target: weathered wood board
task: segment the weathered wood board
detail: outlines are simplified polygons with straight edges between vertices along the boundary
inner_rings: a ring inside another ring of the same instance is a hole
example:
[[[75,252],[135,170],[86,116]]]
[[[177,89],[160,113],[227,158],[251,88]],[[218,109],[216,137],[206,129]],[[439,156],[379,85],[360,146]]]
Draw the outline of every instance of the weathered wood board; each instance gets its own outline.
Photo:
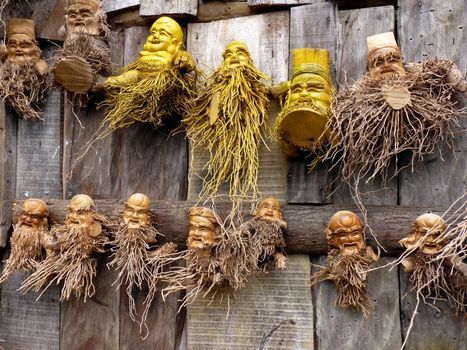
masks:
[[[345,88],[347,84],[351,85],[367,72],[367,56],[368,52],[367,47],[367,37],[372,35],[394,30],[394,9],[391,5],[382,7],[377,7],[352,10],[339,11],[339,23],[341,28],[339,42],[339,50],[337,54],[338,69],[337,74],[337,80],[339,83],[339,89]],[[382,190],[381,178],[377,178],[369,183],[365,183],[365,179],[361,179],[359,189],[362,193],[362,200],[365,205],[396,205],[398,200],[398,191],[397,178],[390,180]],[[352,205],[354,201],[351,196],[350,191],[347,184],[343,184],[333,193],[333,203],[343,205]]]
[[[248,0],[248,5],[251,6],[293,6],[309,4],[313,4],[323,2],[325,2],[325,0]]]
[[[188,50],[193,56],[200,68],[209,73],[220,65],[222,61],[222,53],[226,45],[233,40],[243,41],[247,44],[255,66],[263,72],[272,78],[272,82],[278,83],[287,79],[288,48],[289,44],[288,37],[289,14],[285,10],[272,13],[224,20],[207,23],[192,23],[188,25],[188,35],[187,46]],[[280,199],[285,200],[286,182],[286,163],[285,156],[281,153],[278,145],[273,142],[268,142],[269,150],[262,144],[259,151],[260,167],[258,183],[263,196],[274,196]],[[196,174],[202,174],[202,170],[208,159],[207,153],[199,149],[191,149],[190,154],[191,165],[188,194],[189,199],[196,200],[202,187],[202,179]],[[272,103],[269,114],[270,124],[272,126],[278,110],[278,103]]]
[[[187,331],[188,349],[193,350],[215,350],[219,349],[234,350],[246,349],[283,350],[294,349],[313,350],[313,308],[309,283],[309,258],[305,255],[289,255],[287,269],[282,271],[272,271],[265,275],[250,278],[245,288],[238,292],[235,297],[230,295],[229,300],[217,296],[213,299],[209,296],[199,300],[187,307],[188,319]]]
[[[331,74],[333,81],[335,81],[336,59],[338,28],[337,27],[337,8],[333,5],[329,3],[319,3],[317,4],[295,7],[290,10],[290,53],[289,51],[290,63],[288,68],[289,74],[289,79],[292,79],[292,53],[294,49],[307,47],[312,48],[322,48],[330,51],[331,65]],[[329,175],[330,164],[326,162],[318,165],[314,170],[310,172],[308,166],[312,159],[313,155],[310,155],[305,158],[288,159],[287,203],[308,204],[321,204],[330,202],[329,195],[332,187],[331,178]]]
[[[167,0],[163,1],[151,0],[140,0],[140,16],[158,16],[162,15],[181,16],[197,16],[198,0]]]
[[[101,0],[102,8],[107,12],[111,12],[115,11],[126,10],[140,5],[140,0]]]
[[[317,349],[348,349],[371,350],[375,349],[396,350],[400,349],[401,343],[401,334],[399,300],[399,290],[393,287],[397,280],[398,273],[397,268],[390,270],[386,269],[377,270],[368,273],[368,295],[375,308],[366,319],[361,312],[350,309],[344,309],[334,305],[337,298],[337,290],[332,282],[328,281],[321,282],[312,287],[313,298],[316,308],[316,323]],[[393,260],[388,258],[382,258],[376,263],[371,267],[383,266]],[[311,259],[318,265],[325,266],[327,261],[325,257]],[[312,274],[318,269],[313,268]]]

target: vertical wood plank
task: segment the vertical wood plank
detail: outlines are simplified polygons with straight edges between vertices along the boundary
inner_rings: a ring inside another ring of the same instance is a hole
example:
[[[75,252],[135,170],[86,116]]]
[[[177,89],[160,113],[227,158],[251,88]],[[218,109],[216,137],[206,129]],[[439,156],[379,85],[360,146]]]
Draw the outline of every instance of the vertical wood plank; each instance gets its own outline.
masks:
[[[337,290],[332,282],[321,282],[313,287],[313,299],[316,305],[316,325],[317,349],[348,349],[371,350],[375,349],[396,350],[400,349],[401,343],[401,332],[399,308],[399,292],[397,287],[398,275],[397,268],[390,271],[383,269],[368,273],[368,295],[375,308],[367,319],[359,312],[349,309],[344,309],[334,305],[337,295]],[[311,259],[314,263],[324,266],[326,262],[326,257]],[[381,266],[389,262],[391,258],[380,258],[382,259],[371,267]]]
[[[431,0],[420,2],[415,2],[400,0],[399,4],[400,8],[398,22],[399,43],[405,62],[419,62],[430,57],[435,57],[454,60],[462,72],[467,71],[467,30],[465,24],[465,19],[467,15],[467,8],[463,0],[449,0],[441,3]],[[442,151],[442,157],[438,152],[428,156],[421,162],[417,164],[414,173],[409,169],[404,170],[399,177],[400,195],[400,203],[405,206],[420,205],[428,206],[439,205],[447,205],[455,200],[463,192],[467,179],[467,164],[466,160],[467,142],[464,133],[459,132],[454,140],[453,151],[446,146],[441,147]],[[467,128],[467,122],[463,117],[462,126]]]
[[[193,56],[199,67],[209,73],[220,65],[222,61],[222,53],[228,43],[233,40],[245,42],[248,47],[255,66],[263,72],[271,77],[273,82],[278,83],[287,79],[288,54],[289,41],[287,36],[288,31],[289,15],[285,10],[272,13],[224,20],[207,23],[190,23],[188,27],[188,35],[187,46],[188,50]],[[278,143],[267,140],[270,151],[262,144],[259,153],[260,165],[258,185],[263,196],[274,196],[284,200],[286,191],[286,157],[281,153]],[[199,149],[190,149],[190,171],[188,195],[189,199],[196,200],[202,187],[202,180],[197,174],[205,175],[202,170],[208,159],[208,154]],[[277,101],[272,101],[269,113],[269,125],[272,127],[279,110]]]
[[[291,6],[320,3],[320,2],[324,2],[326,0],[248,0],[248,5],[253,7],[256,6],[265,6],[263,7],[272,6]]]
[[[394,31],[395,15],[393,6],[383,6],[370,8],[351,10],[339,11],[340,34],[339,49],[337,56],[338,68],[337,75],[340,89],[344,88],[348,82],[349,86],[367,72],[367,37],[372,35],[390,31]],[[381,190],[382,184],[380,179],[376,179],[372,182],[367,184],[363,178],[360,182],[359,190],[363,193],[362,197],[364,205],[393,205],[397,204],[398,196],[398,190],[397,177],[388,182],[385,189]],[[352,198],[347,184],[342,184],[333,195],[333,203],[343,205],[352,205],[354,202]]]
[[[105,12],[111,12],[115,11],[126,10],[140,5],[140,0],[117,0],[119,1],[113,0],[101,0],[102,8],[103,8]]]
[[[155,129],[149,124],[138,123],[126,129],[116,132],[112,162],[113,166],[112,179],[112,192],[114,196],[125,199],[134,192],[143,192],[153,200],[186,200],[188,168],[187,144],[183,133],[168,137],[169,127]],[[159,293],[154,299],[147,319],[149,334],[148,339],[141,341],[139,333],[139,325],[130,319],[128,311],[128,297],[123,287],[120,296],[120,349],[134,349],[145,350],[154,349],[181,350],[185,348],[186,339],[184,335],[185,319],[185,312],[178,313],[180,294],[171,295],[164,303]],[[133,27],[124,30],[124,65],[131,63],[137,58],[148,35],[149,27]],[[138,309],[147,296],[147,289],[140,290],[134,289],[134,296]]]
[[[309,281],[309,258],[305,255],[290,255],[288,259],[287,269],[282,271],[272,271],[266,275],[250,278],[245,288],[236,293],[236,297],[230,296],[230,300],[221,301],[218,296],[211,301],[209,296],[196,302],[188,307],[187,333],[188,349],[193,350],[210,350],[227,349],[232,350],[249,349],[265,349],[283,350],[296,349],[313,350],[313,311]]]
[[[34,122],[18,119],[16,177],[16,197],[25,199],[30,197],[47,198],[60,198],[62,194],[61,177],[61,96],[58,92],[54,92],[49,95],[43,111],[45,122]],[[27,273],[15,273],[2,285],[1,296],[0,321],[0,337],[5,341],[3,345],[8,349],[59,349],[59,323],[60,305],[58,301],[58,288],[51,287],[37,302],[38,293],[29,293],[24,296],[17,291],[22,281],[27,277]]]
[[[312,48],[322,48],[330,51],[332,80],[335,81],[336,73],[336,59],[338,28],[337,27],[337,7],[330,3],[317,3],[317,4],[295,7],[290,10],[291,21],[290,30],[290,62],[292,62],[292,52],[294,49],[307,47]],[[327,162],[319,164],[312,172],[309,172],[308,165],[311,159],[305,158],[288,159],[287,202],[297,204],[321,204],[330,202],[329,194],[332,186],[331,179],[328,175],[330,166]],[[289,66],[289,78],[292,78],[292,63]]]
[[[463,0],[448,0],[441,3],[431,0],[416,2],[400,0],[398,4],[400,9],[398,17],[398,39],[405,62],[418,62],[430,57],[453,59],[464,73],[467,69],[467,58],[465,54],[467,47],[467,32],[465,26],[465,19],[467,15],[467,9]],[[411,173],[409,169],[403,171],[399,177],[399,188],[400,204],[404,206],[430,206],[439,205],[447,207],[454,201],[465,188],[467,177],[467,165],[466,160],[467,142],[463,134],[459,132],[454,141],[454,153],[446,146],[442,146],[444,162],[438,153],[428,156],[421,162],[416,165],[415,171]],[[460,317],[456,318],[448,306],[439,302],[440,313],[425,305],[421,306],[406,347],[408,349],[461,349],[466,342],[465,321]],[[415,301],[413,296],[408,296],[401,301],[401,313],[403,317],[403,335],[407,332],[408,320],[411,316]],[[406,291],[407,275],[401,273],[401,296]],[[464,129],[467,125],[465,119],[462,123]]]
[[[154,16],[167,15],[190,16],[197,16],[198,0],[167,0],[163,1],[147,0],[140,0],[140,16]]]
[[[119,341],[119,310],[120,300],[119,293],[111,285],[116,278],[116,272],[106,268],[107,254],[98,260],[97,274],[94,280],[96,291],[95,295],[85,303],[81,300],[72,300],[62,303],[60,319],[61,324],[60,335],[60,349],[87,349],[91,350],[112,349],[118,349]],[[70,182],[64,182],[64,198],[70,198],[77,193],[85,193],[96,199],[109,198],[113,196],[111,183],[113,142],[113,134],[106,139],[96,142],[87,154],[77,164]],[[69,168],[73,164],[81,149],[91,138],[99,126],[103,118],[103,111],[95,109],[97,101],[94,97],[85,108],[79,110],[78,117],[83,125],[82,127],[73,113],[71,105],[65,100],[63,144],[64,148],[63,166],[65,175]],[[110,40],[112,62],[119,66],[122,66],[123,44],[123,32],[113,32]]]

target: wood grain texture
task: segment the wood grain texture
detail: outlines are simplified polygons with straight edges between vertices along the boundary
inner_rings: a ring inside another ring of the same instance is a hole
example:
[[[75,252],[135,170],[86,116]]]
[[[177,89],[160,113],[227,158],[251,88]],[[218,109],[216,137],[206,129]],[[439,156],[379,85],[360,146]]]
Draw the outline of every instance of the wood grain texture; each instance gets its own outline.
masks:
[[[288,30],[289,16],[287,11],[281,11],[266,14],[216,21],[208,23],[192,23],[188,25],[187,47],[201,69],[209,73],[220,65],[222,61],[222,53],[226,45],[233,40],[237,40],[245,42],[249,49],[253,61],[257,68],[271,77],[273,82],[280,82],[287,79],[288,48],[289,43],[287,34]],[[258,184],[263,196],[274,196],[281,199],[285,199],[286,187],[286,158],[280,151],[279,146],[272,142],[268,142],[271,152],[261,145],[259,154],[260,166]],[[199,149],[193,150],[190,146],[190,170],[188,198],[196,200],[202,186],[202,180],[197,174],[202,174],[201,170],[207,162],[207,154]],[[272,126],[278,112],[278,105],[272,102],[269,114],[269,122]]]
[[[313,4],[323,2],[326,0],[248,0],[248,5],[251,6],[293,6],[309,4]]]
[[[371,350],[375,349],[388,350],[399,350],[402,343],[399,308],[399,295],[397,287],[397,268],[390,271],[383,269],[368,273],[368,295],[375,307],[367,319],[361,313],[350,309],[344,309],[334,305],[337,297],[337,290],[332,282],[326,281],[313,286],[313,298],[316,308],[316,323],[317,349],[348,349]],[[321,257],[311,261],[322,266],[326,265],[326,257]],[[371,267],[382,266],[392,260],[388,258],[383,258]]]
[[[367,72],[367,37],[371,35],[377,34],[394,30],[394,9],[391,5],[390,6],[378,7],[343,11],[339,11],[339,23],[340,27],[339,50],[337,56],[338,67],[337,78],[339,82],[339,89],[345,88],[346,84],[351,85]],[[379,178],[378,178],[369,183],[365,183],[365,179],[361,180],[359,188],[362,193],[362,200],[365,205],[396,205],[398,202],[398,189],[397,178],[390,180],[384,188]],[[341,184],[333,194],[332,199],[333,203],[344,205],[352,205],[354,202],[352,198],[347,184]],[[337,177],[337,171],[335,171],[333,176]]]
[[[400,0],[400,10],[398,32],[400,46],[405,62],[418,62],[430,57],[434,57],[454,60],[462,72],[467,71],[467,57],[465,53],[467,49],[467,31],[464,20],[467,16],[467,8],[463,0],[449,0],[441,3],[431,0],[419,2]],[[467,143],[465,133],[459,132],[454,140],[453,151],[447,145],[441,145],[442,155],[435,153],[426,157],[423,161],[417,164],[413,174],[410,169],[404,170],[399,178],[400,195],[400,203],[407,206],[416,205],[446,205],[458,198],[465,188],[467,180],[467,164],[466,159]],[[462,125],[465,130],[467,126],[467,121],[463,118]],[[465,98],[462,104],[466,105]]]
[[[158,16],[162,15],[185,16],[197,16],[198,0],[167,0],[163,1],[147,0],[140,0],[140,16]]]
[[[140,0],[117,0],[119,1],[113,0],[101,0],[102,7],[106,12],[110,12],[123,10],[127,10],[140,5]]]
[[[464,348],[467,341],[467,320],[462,315],[456,316],[454,310],[445,302],[441,301],[436,303],[436,308],[426,305],[421,301],[414,325],[405,348],[409,350],[436,350],[440,349],[447,350],[455,350]],[[407,330],[417,302],[414,294],[407,294],[410,288],[409,280],[410,276],[401,269],[399,273],[401,305],[401,319],[403,332],[403,336],[406,336]]]
[[[337,25],[337,8],[333,5],[329,3],[317,3],[317,4],[295,7],[290,10],[291,21],[290,30],[290,62],[292,62],[292,53],[294,49],[307,47],[314,48],[322,48],[330,51],[331,61],[331,73],[333,80],[335,80],[337,41],[338,30]],[[288,160],[287,203],[310,204],[318,204],[329,203],[330,199],[329,195],[332,188],[331,178],[329,174],[330,163],[320,163],[310,174],[308,166],[312,158],[308,156]],[[292,63],[289,66],[289,78],[292,79]]]
[[[245,288],[236,293],[236,297],[230,296],[230,300],[220,300],[220,296],[216,296],[212,301],[210,297],[198,300],[188,307],[187,333],[188,341],[188,348],[194,350],[224,349],[228,350],[253,349],[275,350],[296,349],[313,350],[313,309],[309,284],[309,260],[307,255],[289,255],[287,269],[282,271],[272,271],[266,275],[250,278]]]
[[[252,15],[258,12],[255,8],[250,7],[246,1],[231,1],[227,2],[223,1],[207,1],[199,0],[198,4],[197,21],[205,22],[210,21],[226,19],[235,17],[239,17]]]

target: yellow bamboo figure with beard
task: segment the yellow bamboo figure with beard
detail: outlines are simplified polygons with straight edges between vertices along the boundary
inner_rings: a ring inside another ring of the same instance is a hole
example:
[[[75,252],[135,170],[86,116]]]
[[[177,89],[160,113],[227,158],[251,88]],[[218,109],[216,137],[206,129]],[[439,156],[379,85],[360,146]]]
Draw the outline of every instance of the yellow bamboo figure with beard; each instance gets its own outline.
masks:
[[[30,198],[23,202],[17,222],[13,228],[13,233],[11,239],[11,250],[9,258],[6,262],[0,278],[0,283],[4,282],[14,271],[27,271],[31,272],[35,271],[41,261],[45,256],[45,252],[42,245],[46,235],[49,229],[48,224],[48,206],[43,200]]]
[[[24,280],[19,290],[24,293],[31,289],[37,292],[40,290],[44,291],[51,285],[63,282],[60,299],[62,301],[68,300],[74,294],[76,298],[84,297],[84,301],[93,296],[95,292],[93,280],[96,274],[97,262],[96,254],[105,252],[105,246],[108,242],[107,234],[111,225],[107,218],[97,213],[97,208],[92,198],[84,194],[78,194],[72,198],[68,207],[64,224],[57,224],[53,226],[43,243],[44,248],[49,252],[45,260],[41,262],[36,271]]]
[[[123,69],[123,73],[117,76],[109,77],[105,83],[107,97],[104,103],[106,107],[106,115],[102,125],[106,128],[99,137],[104,137],[116,129],[127,127],[136,122],[152,123],[155,127],[161,125],[165,116],[169,117],[174,114],[185,117],[190,105],[194,92],[198,73],[193,60],[189,53],[183,49],[183,32],[178,23],[169,17],[164,16],[155,21],[151,27],[149,36],[137,60]]]
[[[330,140],[331,134],[327,125],[331,112],[331,105],[333,89],[330,72],[330,56],[329,51],[323,49],[307,48],[301,48],[293,51],[293,79],[286,84],[287,90],[283,107],[275,123],[275,134],[284,152],[291,157],[299,156],[299,151],[310,152],[316,156],[316,165],[325,152],[326,146]]]
[[[234,208],[232,214],[236,212],[241,201],[247,197],[255,199],[260,195],[257,185],[259,162],[258,156],[260,144],[267,119],[268,99],[265,83],[267,77],[255,67],[247,47],[244,43],[233,41],[225,49],[223,53],[224,60],[221,66],[209,76],[207,86],[194,101],[194,105],[187,118],[182,121],[186,124],[187,135],[195,147],[201,147],[207,149],[210,154],[210,159],[206,165],[207,173],[200,196],[202,198],[212,199],[218,194],[223,183],[229,184],[229,196],[233,203]]]
[[[52,86],[53,79],[47,63],[40,58],[41,52],[35,39],[34,21],[27,19],[10,19],[8,22],[6,52],[3,53],[4,62],[0,65],[0,97],[5,101],[7,105],[15,110],[19,117],[32,120],[43,120],[41,109]]]
[[[132,291],[134,287],[142,288],[143,284],[149,281],[156,284],[159,281],[163,267],[171,262],[171,253],[176,252],[176,245],[173,243],[166,243],[161,246],[157,247],[157,238],[161,235],[156,228],[155,216],[151,209],[151,201],[145,194],[139,193],[135,193],[130,196],[125,204],[121,220],[114,233],[115,239],[111,242],[112,246],[112,260],[108,266],[114,266],[118,272],[117,280],[113,283],[119,288],[122,284],[126,285],[126,291],[129,301],[129,314],[131,319],[135,322],[136,310],[135,300],[132,295]],[[141,324],[145,325],[145,319],[143,319]]]
[[[338,296],[336,304],[344,308],[353,308],[363,313],[365,317],[368,317],[373,307],[367,295],[367,273],[372,263],[378,260],[379,256],[374,253],[371,247],[366,245],[363,230],[363,225],[359,217],[351,211],[338,211],[330,219],[326,233],[330,249],[327,257],[328,265],[315,273],[313,275],[311,279],[313,285],[321,281],[328,280],[333,282],[338,290]]]

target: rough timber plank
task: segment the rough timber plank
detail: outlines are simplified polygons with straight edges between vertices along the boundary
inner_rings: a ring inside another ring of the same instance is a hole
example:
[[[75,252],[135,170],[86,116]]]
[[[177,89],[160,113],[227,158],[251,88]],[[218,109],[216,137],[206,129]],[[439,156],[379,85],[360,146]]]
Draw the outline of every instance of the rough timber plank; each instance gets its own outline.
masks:
[[[0,103],[0,191],[0,238],[0,247],[5,247],[12,222],[11,208],[11,201],[15,197],[16,183],[16,163],[17,141],[17,127],[18,119],[17,115],[5,107],[4,103]]]
[[[32,197],[47,198],[58,198],[62,196],[61,185],[61,137],[60,133],[61,105],[61,95],[57,92],[53,92],[49,96],[44,109],[44,123],[18,120],[17,166],[16,197],[23,199]],[[15,273],[3,284],[1,292],[0,325],[0,338],[4,340],[3,346],[7,349],[59,349],[59,323],[60,305],[58,301],[58,288],[51,288],[36,302],[37,294],[33,293],[24,296],[16,291],[27,274],[21,273]]]
[[[204,23],[194,23],[188,25],[188,33],[187,48],[197,62],[200,68],[208,73],[219,66],[222,61],[222,53],[226,45],[233,40],[243,41],[247,44],[256,67],[271,77],[273,82],[278,83],[287,79],[288,54],[289,41],[288,36],[289,14],[285,10],[261,15],[251,16]],[[286,159],[275,142],[268,142],[271,152],[262,144],[259,154],[260,164],[258,183],[263,196],[275,196],[280,199],[285,199],[286,185]],[[200,173],[207,160],[207,154],[199,150],[190,149],[190,160],[192,160],[189,179],[188,198],[196,201],[203,182],[195,173]],[[271,126],[277,116],[278,108],[277,103],[273,102],[270,109],[269,117]]]
[[[462,72],[467,72],[467,57],[465,53],[467,49],[467,31],[464,20],[467,16],[467,8],[463,0],[448,0],[441,3],[431,0],[420,2],[416,2],[401,0],[399,4],[400,8],[398,22],[399,43],[405,62],[418,62],[430,57],[436,57],[454,60]],[[459,132],[454,141],[454,153],[446,146],[442,146],[442,157],[437,153],[427,156],[423,162],[417,164],[413,174],[409,168],[403,172],[399,178],[400,192],[400,204],[406,206],[423,204],[427,206],[432,205],[446,205],[455,200],[464,190],[467,179],[467,164],[466,159],[467,141],[464,133]],[[463,128],[467,127],[467,122],[464,117]]]
[[[140,0],[117,0],[119,1],[113,0],[103,0],[101,1],[102,5],[102,8],[107,12],[111,12],[115,11],[126,10],[140,5]]]
[[[291,6],[298,5],[313,4],[323,2],[326,0],[248,0],[248,5],[251,6]]]
[[[467,58],[465,54],[467,47],[467,32],[465,26],[465,19],[467,15],[467,9],[463,0],[449,0],[441,3],[431,0],[416,2],[400,0],[399,5],[398,30],[399,42],[405,62],[417,62],[430,57],[453,59],[464,73],[467,69]],[[421,205],[428,206],[437,205],[446,207],[456,199],[465,188],[467,169],[466,157],[467,143],[464,134],[459,133],[454,142],[455,157],[447,146],[442,146],[444,162],[438,153],[425,157],[423,162],[417,164],[413,174],[408,168],[399,177],[399,188],[400,204],[404,206],[414,206]],[[440,313],[429,307],[421,306],[406,347],[408,349],[461,349],[466,342],[465,325],[465,320],[455,317],[449,307],[440,303]],[[414,305],[414,299],[410,296],[401,301],[401,313],[403,317],[403,335],[407,333],[408,320],[411,316]],[[407,276],[401,274],[401,282],[400,293],[404,295]],[[464,119],[463,123],[464,129],[467,125]],[[430,332],[425,331],[430,328]]]
[[[245,288],[238,292],[235,297],[231,295],[229,301],[225,296],[223,302],[218,295],[212,301],[209,296],[188,306],[187,334],[188,348],[194,350],[211,350],[224,349],[228,350],[253,349],[272,349],[277,350],[296,349],[313,350],[313,309],[309,284],[309,260],[307,255],[289,255],[288,260],[288,268],[283,271],[272,271],[266,275],[250,278]]]
[[[320,3],[316,4],[296,7],[290,10],[291,21],[290,19],[290,51],[289,78],[292,79],[292,50],[305,47],[316,48],[322,48],[330,51],[331,59],[331,72],[333,80],[335,81],[336,58],[338,29],[337,26],[337,8],[333,5],[329,3]],[[328,176],[330,164],[326,163],[319,164],[312,172],[309,172],[308,165],[311,159],[306,158],[288,159],[287,203],[313,203],[317,204],[328,203],[330,200],[329,195],[331,188],[330,177]]]
[[[393,286],[397,284],[398,273],[397,268],[390,271],[383,269],[368,273],[368,294],[375,307],[367,319],[359,312],[349,309],[345,309],[335,306],[335,301],[337,297],[337,290],[332,282],[322,282],[312,287],[313,299],[316,306],[316,329],[317,349],[348,349],[371,350],[375,349],[396,350],[400,349],[401,343],[401,331],[399,309],[399,290]],[[326,266],[326,257],[312,258],[312,262],[322,266]],[[388,258],[381,258],[373,267],[385,265],[392,260]],[[312,272],[316,271],[315,267]]]
[[[323,254],[327,252],[327,241],[323,233],[331,216],[343,207],[331,205],[316,206],[294,205],[287,205],[282,208],[285,219],[288,223],[288,229],[285,237],[287,245],[287,253],[310,254]],[[416,217],[428,210],[438,214],[443,213],[447,207],[412,207],[408,208],[396,206],[367,206],[369,223],[373,228],[383,246],[389,251],[385,254],[392,255],[402,252],[398,241],[405,236]],[[180,247],[184,247],[188,230],[187,214],[190,207],[194,205],[195,201],[162,201],[154,200],[152,207],[158,218],[158,230],[166,236],[162,240],[176,242]],[[123,209],[123,200],[96,200],[100,212],[112,219],[117,219],[118,212]],[[60,221],[64,219],[68,202],[64,200],[47,200],[49,208],[51,219],[55,221]],[[220,217],[224,219],[230,208],[230,204],[225,202],[216,204]],[[367,237],[369,244],[376,245],[372,237]],[[245,219],[249,218],[247,210],[244,211]],[[355,206],[347,209],[356,211]],[[16,201],[14,205],[20,205]]]
[[[96,294],[85,303],[81,300],[70,300],[62,304],[61,316],[60,345],[61,349],[100,349],[118,349],[119,339],[119,294],[111,285],[116,277],[116,272],[106,268],[107,257],[101,257],[98,263],[97,275],[94,280]],[[108,198],[113,195],[110,180],[112,169],[111,159],[112,155],[112,135],[96,143],[86,155],[78,164],[70,181],[64,183],[64,197],[69,198],[78,193],[85,193],[90,195],[94,198]],[[64,133],[64,173],[75,160],[78,152],[90,139],[99,126],[103,116],[103,110],[97,111],[95,105],[97,101],[93,99],[86,108],[79,111],[79,117],[84,126],[82,129],[73,113],[69,104],[65,106]],[[113,32],[112,37],[112,60],[116,65],[122,66],[123,38],[123,33]]]
[[[157,130],[147,124],[139,123],[117,133],[115,137],[114,154],[112,161],[114,165],[112,179],[114,197],[124,199],[135,192],[143,192],[153,200],[182,200],[186,198],[188,168],[187,146],[184,134],[180,133],[174,136],[168,136],[168,127],[165,131]],[[128,315],[128,297],[122,287],[120,303],[120,349],[157,349],[178,350],[183,349],[186,343],[186,339],[183,334],[185,313],[177,314],[179,305],[177,301],[182,294],[174,294],[164,303],[158,294],[154,300],[147,321],[149,329],[149,337],[142,342],[139,335],[139,325],[133,322]],[[124,30],[124,65],[130,64],[137,57],[148,35],[148,27],[135,27]],[[141,304],[147,296],[147,290],[134,290],[136,303]],[[156,206],[155,213],[159,219],[159,211]],[[154,169],[148,171],[148,166]],[[164,234],[164,230],[159,231]]]
[[[149,0],[140,0],[140,16],[158,16],[162,15],[189,16],[196,16],[197,14],[198,0],[167,0],[163,1]]]
[[[340,89],[344,88],[346,83],[350,85],[367,72],[367,37],[372,35],[394,30],[394,8],[390,6],[379,7],[351,10],[339,11],[340,33],[339,50],[337,54],[338,69],[337,74]],[[384,190],[379,190],[382,186],[380,179],[376,179],[374,182],[366,184],[362,179],[360,186],[360,192],[365,193],[362,197],[365,205],[393,205],[397,204],[398,189],[397,188],[397,179],[394,179],[389,182]],[[342,184],[333,195],[333,204],[350,205],[354,203],[349,190],[346,184]]]

